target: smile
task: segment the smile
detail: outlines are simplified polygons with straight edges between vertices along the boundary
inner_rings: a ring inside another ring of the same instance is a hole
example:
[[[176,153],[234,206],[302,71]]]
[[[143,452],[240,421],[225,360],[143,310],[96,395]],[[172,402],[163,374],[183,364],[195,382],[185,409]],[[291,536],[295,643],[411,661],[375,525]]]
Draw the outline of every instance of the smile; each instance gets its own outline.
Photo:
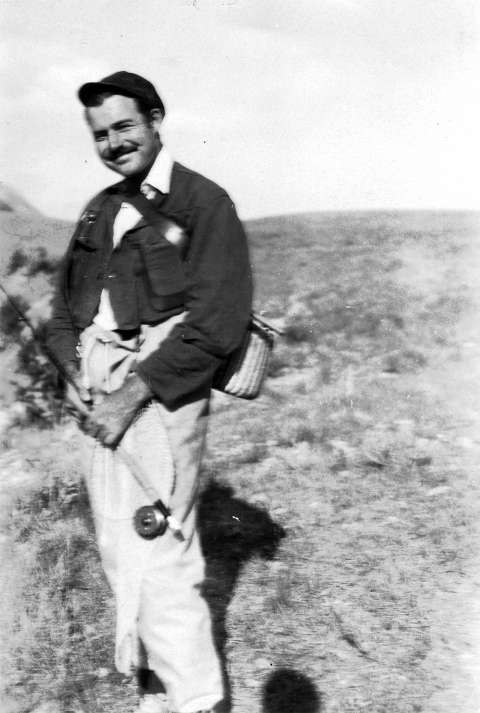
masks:
[[[129,152],[124,154],[123,154],[114,159],[112,159],[114,163],[123,163],[129,160],[129,158],[133,152]]]

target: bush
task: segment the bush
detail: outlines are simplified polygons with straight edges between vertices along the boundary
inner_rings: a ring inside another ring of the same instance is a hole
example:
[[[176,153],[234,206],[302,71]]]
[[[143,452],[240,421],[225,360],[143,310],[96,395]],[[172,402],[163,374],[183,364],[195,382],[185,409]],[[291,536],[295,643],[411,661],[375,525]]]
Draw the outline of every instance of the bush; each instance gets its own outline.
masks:
[[[16,399],[26,405],[28,421],[34,422],[43,427],[52,425],[58,421],[61,415],[63,386],[56,369],[51,363],[42,349],[41,342],[45,340],[46,334],[46,323],[41,323],[36,329],[37,341],[30,333],[26,339],[22,334],[25,324],[15,307],[7,300],[0,308],[0,319],[3,326],[4,347],[10,344],[19,343],[16,372],[27,377],[16,383]],[[29,303],[20,295],[16,295],[12,297],[21,312],[27,313],[29,309]]]
[[[27,268],[26,272],[27,276],[32,277],[42,272],[48,275],[52,275],[56,272],[58,265],[58,260],[50,257],[44,247],[36,247],[30,256],[22,249],[16,249],[11,256],[7,268],[7,274],[10,275],[20,269]]]
[[[31,263],[28,269],[28,276],[34,276],[42,272],[48,275],[53,275],[56,271],[58,267],[58,260],[53,258],[49,257],[47,251],[42,247],[35,249],[35,256],[31,261]]]
[[[12,254],[8,263],[7,268],[7,275],[10,275],[22,268],[28,263],[29,259],[26,253],[20,249],[16,249]]]
[[[18,339],[23,328],[24,322],[10,301],[5,301],[0,308],[0,321],[2,325],[2,330],[7,342],[12,342]],[[15,295],[14,298],[15,303],[22,312],[26,313],[30,307],[28,303],[21,295]]]
[[[63,406],[63,384],[56,369],[42,351],[40,346],[31,338],[21,346],[18,355],[18,366],[16,371],[24,374],[29,377],[29,383],[17,384],[16,393],[17,399],[26,405],[29,420],[42,427],[49,427],[60,420]],[[37,332],[43,338],[44,326]]]

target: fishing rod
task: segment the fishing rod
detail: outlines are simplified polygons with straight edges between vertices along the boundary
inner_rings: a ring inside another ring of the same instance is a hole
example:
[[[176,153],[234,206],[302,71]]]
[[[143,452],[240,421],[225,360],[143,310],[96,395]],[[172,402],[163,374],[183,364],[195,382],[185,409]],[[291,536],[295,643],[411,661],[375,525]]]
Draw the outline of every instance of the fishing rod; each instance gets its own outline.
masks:
[[[137,460],[121,446],[117,444],[115,452],[130,471],[137,482],[149,497],[154,500],[153,505],[143,506],[135,512],[133,522],[136,532],[145,539],[152,539],[163,534],[168,526],[176,538],[182,541],[184,540],[180,524],[172,514],[170,510],[157,495],[153,488],[148,484],[148,480],[143,470]],[[28,327],[32,334],[35,343],[39,345],[48,359],[56,369],[62,379],[72,387],[78,397],[78,403],[74,407],[83,419],[91,418],[89,408],[83,404],[77,383],[54,352],[50,348],[28,317],[0,282],[0,289],[6,297],[8,302],[21,319]]]

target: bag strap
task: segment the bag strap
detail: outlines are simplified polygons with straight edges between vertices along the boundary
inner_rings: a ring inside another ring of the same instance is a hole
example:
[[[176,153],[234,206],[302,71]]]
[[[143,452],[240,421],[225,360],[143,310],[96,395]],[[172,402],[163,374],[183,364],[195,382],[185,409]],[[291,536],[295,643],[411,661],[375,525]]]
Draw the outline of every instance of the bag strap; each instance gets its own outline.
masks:
[[[160,230],[164,233],[173,221],[170,221],[161,211],[154,207],[151,201],[146,198],[142,193],[139,192],[134,194],[129,195],[126,198],[127,202],[131,203],[143,216],[147,223]]]
[[[178,225],[166,217],[161,211],[154,207],[151,200],[148,199],[140,192],[128,196],[127,200],[141,213],[144,218],[152,227],[157,228],[169,241],[167,234],[173,226],[181,229],[183,236],[188,235]],[[251,323],[272,334],[282,335],[284,330],[269,323],[257,314],[259,313],[251,312]],[[174,240],[169,240],[183,253],[185,249],[185,242],[181,243]]]
[[[153,227],[158,227],[164,234],[171,226],[176,224],[168,219],[158,210],[152,205],[152,201],[148,200],[141,192],[139,192],[127,198],[134,206]],[[272,334],[282,335],[284,330],[274,325],[261,318],[256,312],[251,312],[251,323]]]
[[[251,324],[272,334],[274,333],[280,336],[284,335],[284,331],[281,327],[276,326],[260,317],[258,313],[252,311],[251,316]]]
[[[139,192],[128,196],[127,200],[138,210],[149,225],[157,229],[165,238],[169,242],[178,249],[182,258],[187,247],[188,235],[186,231],[179,225],[172,220],[168,218],[149,200]]]

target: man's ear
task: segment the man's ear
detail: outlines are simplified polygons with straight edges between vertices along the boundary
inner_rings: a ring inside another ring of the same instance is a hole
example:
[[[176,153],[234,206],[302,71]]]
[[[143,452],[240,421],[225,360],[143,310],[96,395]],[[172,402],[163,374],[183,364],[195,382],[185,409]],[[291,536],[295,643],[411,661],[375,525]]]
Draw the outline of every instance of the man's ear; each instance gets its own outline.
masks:
[[[154,125],[157,130],[159,130],[163,120],[163,115],[160,109],[159,108],[155,108],[150,110],[150,118],[152,125]]]

